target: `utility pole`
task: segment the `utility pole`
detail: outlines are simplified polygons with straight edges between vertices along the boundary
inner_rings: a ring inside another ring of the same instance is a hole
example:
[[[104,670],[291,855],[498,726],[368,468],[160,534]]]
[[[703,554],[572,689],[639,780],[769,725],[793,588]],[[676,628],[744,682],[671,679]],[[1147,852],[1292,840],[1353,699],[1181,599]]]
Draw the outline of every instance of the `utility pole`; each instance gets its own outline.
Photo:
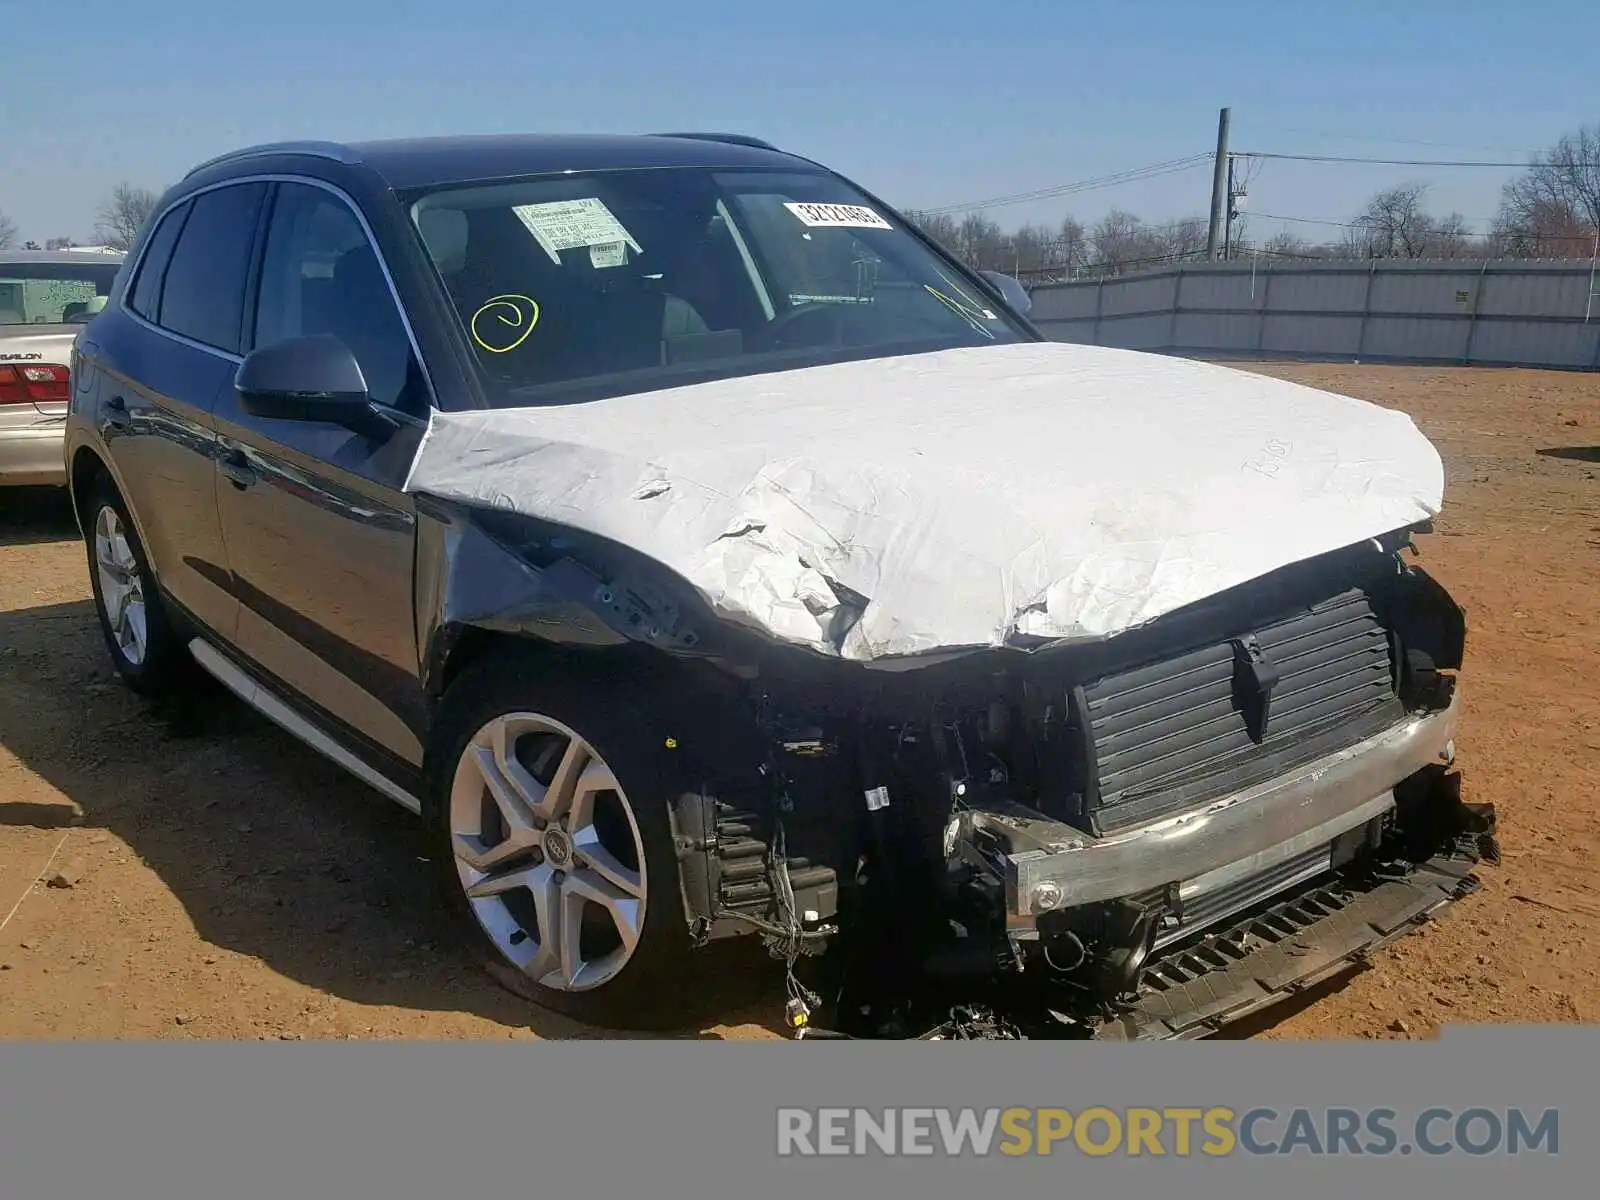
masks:
[[[1600,266],[1600,229],[1596,229],[1594,247],[1591,259],[1591,270],[1589,282],[1589,294],[1586,306],[1585,324],[1589,324],[1593,311],[1595,299],[1600,296],[1600,289],[1596,289],[1596,278],[1597,266]]]
[[[1234,222],[1237,215],[1234,206],[1235,199],[1234,162],[1232,154],[1227,156],[1226,182],[1226,205],[1224,225],[1223,252],[1222,258],[1226,261],[1231,261],[1233,254],[1233,238]]]
[[[1231,108],[1224,107],[1220,110],[1216,153],[1215,157],[1207,247],[1207,259],[1217,258],[1218,244],[1224,233],[1226,194],[1228,187],[1228,139]]]

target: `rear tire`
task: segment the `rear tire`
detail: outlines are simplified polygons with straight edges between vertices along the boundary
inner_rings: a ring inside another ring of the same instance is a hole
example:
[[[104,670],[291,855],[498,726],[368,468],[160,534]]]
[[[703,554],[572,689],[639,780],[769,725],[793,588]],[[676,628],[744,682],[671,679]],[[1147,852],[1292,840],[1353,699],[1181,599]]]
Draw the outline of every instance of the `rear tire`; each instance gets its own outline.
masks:
[[[116,670],[132,690],[151,697],[173,693],[184,683],[191,660],[170,619],[125,503],[110,478],[102,473],[91,487],[85,508],[84,532],[92,591],[101,629]]]
[[[671,764],[665,736],[656,736],[662,710],[643,687],[623,677],[562,679],[538,655],[513,653],[473,663],[448,690],[432,742],[424,812],[443,898],[474,956],[502,986],[543,1007],[603,1027],[655,1030],[682,1026],[687,1014],[672,998],[687,993],[695,957],[687,929],[669,816]]]

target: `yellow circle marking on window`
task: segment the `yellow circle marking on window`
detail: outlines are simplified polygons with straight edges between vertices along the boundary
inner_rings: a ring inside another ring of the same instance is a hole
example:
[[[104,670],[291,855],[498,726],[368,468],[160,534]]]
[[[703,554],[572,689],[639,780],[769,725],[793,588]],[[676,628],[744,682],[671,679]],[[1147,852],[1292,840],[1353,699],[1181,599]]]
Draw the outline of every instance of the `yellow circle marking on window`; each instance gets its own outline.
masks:
[[[504,294],[490,298],[474,312],[469,326],[473,340],[480,348],[492,353],[505,353],[518,347],[529,335],[539,319],[540,307],[531,297],[517,294]]]

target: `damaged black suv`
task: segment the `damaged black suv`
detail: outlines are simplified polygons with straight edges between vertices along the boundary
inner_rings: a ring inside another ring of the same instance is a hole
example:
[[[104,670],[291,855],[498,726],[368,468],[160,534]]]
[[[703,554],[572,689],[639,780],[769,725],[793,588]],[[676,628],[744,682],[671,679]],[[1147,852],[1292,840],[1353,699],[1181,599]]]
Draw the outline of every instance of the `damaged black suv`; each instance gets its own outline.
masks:
[[[750,934],[782,962],[794,1028],[866,1035],[1194,1036],[1346,965],[1472,888],[1474,862],[1493,851],[1492,812],[1461,803],[1451,766],[1465,628],[1460,609],[1406,556],[1442,500],[1437,455],[1405,417],[1360,402],[1212,366],[1044,340],[1016,280],[969,270],[874,196],[815,163],[744,136],[673,133],[644,137],[488,137],[258,146],[200,165],[161,199],[105,306],[76,342],[66,456],[96,603],[116,669],[141,693],[180,688],[197,664],[267,716],[428,823],[444,892],[469,943],[503,982],[541,1004],[610,1025],[649,1025],[678,1011],[657,996],[693,985],[707,942]]]

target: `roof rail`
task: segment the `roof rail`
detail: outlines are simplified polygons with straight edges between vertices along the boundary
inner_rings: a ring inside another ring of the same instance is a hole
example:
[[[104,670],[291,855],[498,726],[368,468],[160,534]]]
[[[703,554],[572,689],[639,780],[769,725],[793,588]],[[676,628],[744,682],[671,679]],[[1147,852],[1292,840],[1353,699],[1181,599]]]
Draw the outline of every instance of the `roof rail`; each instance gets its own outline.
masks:
[[[747,135],[726,133],[704,132],[674,132],[657,134],[651,136],[669,137],[719,142],[761,149],[777,151],[777,147],[762,139]]]
[[[295,154],[329,159],[349,165],[357,164],[361,160],[347,147],[338,143],[322,141],[289,141],[285,142],[263,144],[235,150],[209,159],[195,166],[185,174],[184,179],[189,178],[209,168],[233,161],[273,154]]]

